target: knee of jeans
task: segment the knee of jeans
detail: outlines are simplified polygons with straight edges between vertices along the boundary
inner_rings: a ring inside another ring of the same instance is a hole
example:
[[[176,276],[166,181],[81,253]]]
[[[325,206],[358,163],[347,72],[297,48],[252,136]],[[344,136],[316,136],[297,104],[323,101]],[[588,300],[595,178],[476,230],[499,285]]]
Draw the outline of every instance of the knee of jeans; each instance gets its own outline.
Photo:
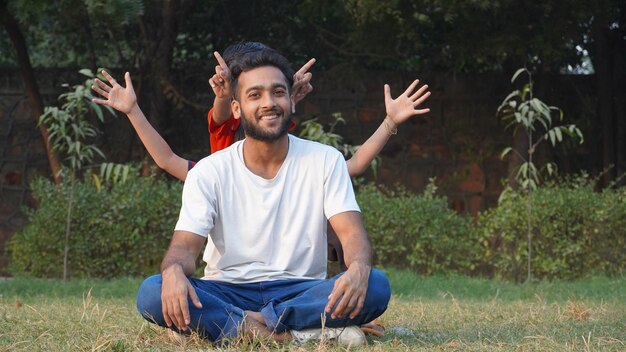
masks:
[[[156,318],[162,314],[161,301],[161,284],[162,282],[161,275],[154,275],[144,280],[138,291],[136,305],[139,312],[146,318]]]
[[[391,289],[389,281],[386,275],[381,271],[376,269],[372,269],[370,276],[368,287],[369,287],[368,294],[372,293],[372,297],[376,304],[383,306],[386,308],[391,297]]]

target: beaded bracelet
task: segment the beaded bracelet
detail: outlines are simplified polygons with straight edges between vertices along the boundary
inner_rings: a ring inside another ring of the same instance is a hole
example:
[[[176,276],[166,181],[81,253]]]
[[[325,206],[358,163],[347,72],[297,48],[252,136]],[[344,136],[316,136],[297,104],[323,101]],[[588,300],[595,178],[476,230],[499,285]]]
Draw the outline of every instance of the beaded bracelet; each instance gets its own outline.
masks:
[[[388,117],[386,117],[383,122],[386,129],[389,135],[389,136],[396,135],[398,131],[397,129],[397,125],[395,128],[391,129],[388,123]]]

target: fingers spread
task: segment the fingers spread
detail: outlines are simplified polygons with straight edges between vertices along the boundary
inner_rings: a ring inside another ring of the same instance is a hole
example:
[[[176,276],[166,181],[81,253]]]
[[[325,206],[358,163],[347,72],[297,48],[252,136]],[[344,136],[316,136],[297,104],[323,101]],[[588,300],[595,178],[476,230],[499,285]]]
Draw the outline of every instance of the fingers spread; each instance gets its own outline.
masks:
[[[411,100],[414,100],[421,95],[428,89],[428,85],[423,85],[425,86],[420,87],[420,89],[419,89],[412,95],[410,97]]]
[[[417,78],[405,91],[404,94],[408,96],[415,88],[418,85],[419,81]]]
[[[112,88],[105,83],[100,80],[101,79],[96,78],[94,81],[98,86],[100,88],[106,92],[109,92],[111,89]]]
[[[91,88],[93,90],[97,93],[104,97],[104,98],[108,99],[108,92],[99,87],[95,85],[92,85]]]
[[[109,83],[111,83],[111,85],[114,85],[118,83],[116,81],[107,71],[103,70],[102,73]]]
[[[386,102],[387,102],[392,100],[391,96],[390,87],[388,84],[385,84],[384,87],[384,98]]]
[[[129,71],[128,73],[127,71],[125,74],[125,80],[126,88],[130,88],[133,89],[133,86]]]
[[[416,107],[418,106],[428,98],[431,94],[430,92],[427,92],[424,94],[418,99],[414,102],[414,107]]]

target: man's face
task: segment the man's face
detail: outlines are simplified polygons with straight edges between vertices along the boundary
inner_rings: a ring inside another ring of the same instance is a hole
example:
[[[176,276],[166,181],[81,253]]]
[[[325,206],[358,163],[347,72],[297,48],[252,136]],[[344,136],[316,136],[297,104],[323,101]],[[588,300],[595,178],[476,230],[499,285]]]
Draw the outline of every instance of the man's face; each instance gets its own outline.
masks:
[[[241,73],[238,79],[236,98],[231,105],[235,117],[242,119],[242,125],[247,137],[264,141],[275,141],[286,134],[291,120],[292,100],[289,94],[287,79],[278,68],[271,66],[263,66]]]

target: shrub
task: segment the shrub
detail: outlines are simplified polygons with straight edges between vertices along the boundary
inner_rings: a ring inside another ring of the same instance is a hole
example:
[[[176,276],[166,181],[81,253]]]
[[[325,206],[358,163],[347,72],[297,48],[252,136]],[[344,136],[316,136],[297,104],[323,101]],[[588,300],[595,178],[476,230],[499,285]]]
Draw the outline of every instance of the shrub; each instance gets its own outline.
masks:
[[[376,262],[383,265],[411,269],[423,274],[446,273],[471,273],[477,267],[480,244],[472,235],[469,218],[459,215],[448,207],[447,200],[442,197],[435,196],[432,185],[421,195],[412,193],[401,187],[394,191],[369,184],[359,188],[357,196],[372,245]]]
[[[156,272],[171,237],[180,206],[182,184],[151,178],[139,178],[135,177],[107,188],[98,188],[89,182],[76,183],[75,209],[71,224],[73,233],[70,243],[69,270],[72,277],[90,277],[143,276]],[[9,269],[12,273],[42,277],[61,277],[63,269],[63,247],[65,231],[65,214],[62,210],[67,208],[69,185],[55,185],[44,179],[38,179],[30,185],[39,204],[38,209],[26,209],[30,223],[13,237],[8,247],[11,257]]]
[[[626,255],[623,250],[626,236],[626,193],[622,190],[607,190],[601,193],[595,192],[588,179],[576,183],[548,184],[536,189],[531,198],[533,210],[531,219],[533,235],[532,249],[533,255],[532,261],[533,277],[544,279],[572,279],[591,274],[613,274],[624,270]],[[526,276],[527,244],[527,195],[511,191],[503,198],[498,206],[481,214],[476,230],[481,236],[486,249],[484,259],[493,265],[493,273],[499,276],[520,281]]]

